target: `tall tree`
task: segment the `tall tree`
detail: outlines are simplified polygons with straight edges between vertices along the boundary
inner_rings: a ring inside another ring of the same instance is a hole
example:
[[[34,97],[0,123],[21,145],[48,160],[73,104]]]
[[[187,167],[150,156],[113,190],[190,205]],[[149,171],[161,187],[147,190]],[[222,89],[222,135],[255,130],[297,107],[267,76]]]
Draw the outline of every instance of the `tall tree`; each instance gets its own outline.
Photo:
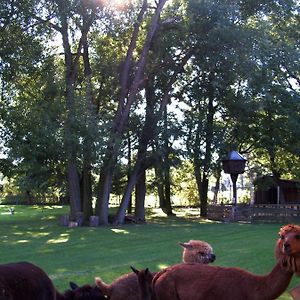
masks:
[[[123,65],[120,78],[120,82],[121,88],[118,103],[118,108],[113,123],[110,138],[108,142],[107,149],[100,175],[99,184],[99,190],[97,202],[97,210],[101,224],[108,224],[108,207],[114,166],[118,153],[123,132],[128,120],[129,113],[132,105],[137,98],[137,95],[144,79],[143,75],[151,43],[158,26],[159,18],[165,4],[166,0],[162,0],[158,1],[155,11],[150,22],[145,40],[142,47],[138,60],[134,69],[133,78],[130,84],[130,77],[134,62],[133,55],[136,48],[139,35],[139,31],[144,18],[148,5],[146,0],[143,3],[137,18]]]

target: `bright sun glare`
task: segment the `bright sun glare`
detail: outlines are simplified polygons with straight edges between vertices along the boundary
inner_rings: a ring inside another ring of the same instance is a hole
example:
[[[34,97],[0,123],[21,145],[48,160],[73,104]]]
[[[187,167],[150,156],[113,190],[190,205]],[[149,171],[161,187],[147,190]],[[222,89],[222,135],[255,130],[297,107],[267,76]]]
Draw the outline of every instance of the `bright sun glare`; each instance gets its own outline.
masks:
[[[121,10],[128,4],[129,0],[105,0],[103,1],[104,5],[120,10]]]

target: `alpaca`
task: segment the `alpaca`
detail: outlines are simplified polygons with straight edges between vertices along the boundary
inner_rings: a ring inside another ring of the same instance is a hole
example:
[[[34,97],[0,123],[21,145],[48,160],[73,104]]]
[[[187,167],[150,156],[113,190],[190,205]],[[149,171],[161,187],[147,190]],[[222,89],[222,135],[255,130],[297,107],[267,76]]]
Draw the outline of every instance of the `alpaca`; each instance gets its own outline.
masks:
[[[98,277],[95,278],[95,283],[101,291],[108,299],[113,300],[139,300],[139,287],[138,280],[136,274],[132,272],[133,273],[128,273],[118,278],[110,284],[111,285],[105,283]]]
[[[79,287],[73,283],[71,285],[71,290],[67,290],[64,294],[60,294],[55,288],[49,276],[40,268],[33,264],[26,262],[19,262],[17,263],[12,263],[0,265],[0,300],[75,300],[103,300],[107,299],[103,295],[98,287],[94,286],[86,285]]]
[[[280,229],[279,233],[280,237],[276,242],[275,253],[277,263],[270,273],[264,276],[255,275],[243,269],[232,267],[225,267],[197,264],[180,264],[169,267],[162,271],[156,274],[152,282],[154,292],[157,300],[191,300],[214,300],[212,299],[225,300],[231,299],[238,300],[268,300],[275,299],[281,295],[288,286],[294,273],[300,276],[300,226],[294,225],[286,225]]]
[[[148,268],[141,270],[140,271],[131,266],[132,271],[137,275],[138,282],[139,284],[140,300],[151,300],[153,296],[152,287],[153,274],[150,272]]]
[[[190,240],[189,242],[183,243],[178,243],[184,248],[183,255],[183,259],[182,259],[184,263],[198,263],[207,264],[213,262],[216,258],[211,245],[204,241],[196,240]]]
[[[70,287],[72,288],[64,292],[64,294],[60,294],[58,291],[56,295],[56,300],[103,300],[107,299],[102,293],[98,287],[96,286],[84,285],[80,287],[76,284],[72,282],[70,282]]]
[[[16,263],[11,263],[0,265],[0,299],[3,300],[56,300],[56,291],[54,286],[51,280],[48,276],[43,270],[36,266],[30,263],[26,262],[20,262]]]
[[[105,295],[111,300],[124,300],[122,299],[131,300],[139,300],[139,283],[136,274],[133,272],[124,275],[118,278],[113,282],[109,285],[104,282],[98,277],[95,278],[95,282],[102,292]],[[184,248],[183,261],[184,263],[190,262],[209,263],[215,259],[212,248],[207,242],[193,240],[186,243],[179,243]]]
[[[291,296],[293,300],[300,300],[300,285],[297,285],[297,286],[293,288],[293,289],[289,291],[289,293]]]

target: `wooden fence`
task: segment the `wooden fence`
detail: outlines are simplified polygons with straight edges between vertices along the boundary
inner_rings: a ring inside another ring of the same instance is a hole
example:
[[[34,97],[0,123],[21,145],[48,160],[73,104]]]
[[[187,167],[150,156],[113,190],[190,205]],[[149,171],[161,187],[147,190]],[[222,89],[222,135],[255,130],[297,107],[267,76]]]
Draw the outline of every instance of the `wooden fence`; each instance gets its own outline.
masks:
[[[210,205],[208,208],[208,218],[212,220],[216,220],[224,222],[268,222],[291,223],[300,223],[300,204],[278,205],[266,204],[264,205],[239,205],[235,207],[231,205]]]

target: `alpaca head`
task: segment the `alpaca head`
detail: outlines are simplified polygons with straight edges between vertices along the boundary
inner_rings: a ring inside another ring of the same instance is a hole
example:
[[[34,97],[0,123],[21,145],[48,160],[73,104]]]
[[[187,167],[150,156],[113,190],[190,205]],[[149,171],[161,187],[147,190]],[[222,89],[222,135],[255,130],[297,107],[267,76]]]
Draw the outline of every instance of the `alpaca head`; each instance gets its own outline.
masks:
[[[153,275],[149,270],[148,268],[140,270],[135,269],[134,267],[130,266],[130,267],[132,270],[137,276],[138,282],[139,282],[140,294],[140,298],[144,300],[151,299],[152,291],[152,281],[154,276]]]
[[[130,266],[130,267],[132,270],[137,276],[140,283],[141,284],[145,284],[143,285],[149,284],[151,285],[152,280],[154,276],[153,275],[149,270],[148,268],[140,270],[135,269],[133,266]]]
[[[190,240],[189,242],[183,243],[178,243],[184,248],[183,255],[183,262],[186,263],[199,263],[206,264],[210,263],[214,261],[216,257],[214,253],[213,254],[213,249],[211,245],[206,242],[198,240]]]
[[[98,287],[96,286],[85,285],[80,287],[76,284],[70,281],[70,285],[71,289],[66,291],[64,294],[64,298],[67,300],[69,299],[72,300],[87,300],[85,299],[92,300],[102,300],[106,299]]]
[[[281,227],[279,234],[279,238],[277,241],[275,251],[276,258],[286,270],[295,273],[300,276],[300,226],[291,224]]]

